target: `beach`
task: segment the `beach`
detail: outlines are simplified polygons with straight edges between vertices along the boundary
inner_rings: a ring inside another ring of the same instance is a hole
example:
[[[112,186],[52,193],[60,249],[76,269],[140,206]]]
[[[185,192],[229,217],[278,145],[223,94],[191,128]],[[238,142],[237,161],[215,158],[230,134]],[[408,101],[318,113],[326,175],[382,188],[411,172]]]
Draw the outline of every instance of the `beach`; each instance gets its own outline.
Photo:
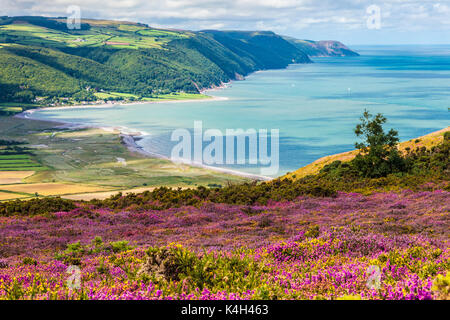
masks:
[[[228,100],[228,97],[222,97],[208,96],[208,98],[200,99],[194,99],[172,100],[150,101],[144,101],[122,102],[115,102],[96,104],[66,105],[68,106],[50,106],[42,107],[25,111],[17,115],[25,113],[31,113],[37,110],[52,110],[75,109],[81,109],[104,108],[109,108],[119,106],[127,106],[147,104],[173,103],[183,103],[213,101],[219,101]],[[223,87],[218,87],[213,89],[208,89],[201,92],[203,93],[209,91],[218,90]]]
[[[24,119],[38,121],[45,121],[54,123],[58,125],[57,128],[64,129],[85,129],[94,128],[103,130],[107,132],[113,132],[119,135],[121,143],[126,146],[129,151],[148,157],[168,160],[178,164],[168,157],[163,155],[145,150],[136,143],[147,133],[134,130],[126,127],[118,126],[105,126],[89,125],[59,120],[58,121],[37,119],[33,118],[32,115],[35,111],[42,110],[86,109],[103,108],[109,108],[117,106],[125,106],[147,104],[196,102],[209,101],[216,101],[226,100],[229,98],[223,97],[212,97],[209,99],[193,99],[165,101],[159,101],[124,103],[112,103],[93,105],[60,106],[58,107],[46,107],[28,110],[25,111],[14,116],[14,117]],[[267,181],[274,178],[234,170],[223,168],[205,165],[201,163],[190,162],[185,164],[191,166],[242,177],[248,178],[260,181]],[[206,90],[220,90],[223,86],[211,89]]]

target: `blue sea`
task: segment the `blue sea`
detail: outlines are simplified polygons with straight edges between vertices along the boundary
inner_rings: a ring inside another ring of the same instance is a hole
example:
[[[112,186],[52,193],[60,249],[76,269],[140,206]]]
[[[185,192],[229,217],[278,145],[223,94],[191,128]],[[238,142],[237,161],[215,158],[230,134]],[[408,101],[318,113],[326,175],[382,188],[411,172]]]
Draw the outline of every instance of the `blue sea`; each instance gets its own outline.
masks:
[[[401,140],[407,140],[450,126],[450,46],[436,46],[357,46],[351,48],[360,53],[360,57],[339,57],[313,58],[314,63],[290,65],[287,69],[262,71],[251,74],[243,81],[234,81],[225,89],[210,91],[209,95],[228,98],[223,100],[117,106],[109,108],[41,110],[32,114],[33,118],[65,121],[103,126],[119,126],[129,128],[146,134],[138,143],[146,150],[169,157],[176,142],[169,141],[172,131],[178,128],[192,129],[195,121],[202,121],[203,129],[218,129],[225,133],[225,129],[279,129],[279,171],[271,176],[278,176],[308,164],[320,157],[353,149],[356,139],[353,130],[365,108],[372,113],[381,113],[389,119],[385,127],[397,129]],[[261,165],[227,165],[229,169],[258,174]]]

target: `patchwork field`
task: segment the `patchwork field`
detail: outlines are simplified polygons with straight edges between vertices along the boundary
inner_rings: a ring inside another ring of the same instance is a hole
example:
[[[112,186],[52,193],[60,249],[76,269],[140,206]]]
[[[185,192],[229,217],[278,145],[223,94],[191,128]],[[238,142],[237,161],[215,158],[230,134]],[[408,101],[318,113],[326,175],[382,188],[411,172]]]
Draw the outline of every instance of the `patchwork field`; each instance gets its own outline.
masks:
[[[200,168],[174,164],[168,160],[147,158],[141,155],[132,153],[121,143],[117,132],[110,132],[99,129],[69,129],[61,127],[54,123],[14,118],[0,117],[0,138],[25,142],[24,146],[31,150],[33,159],[43,167],[30,167],[29,155],[17,155],[4,157],[3,169],[0,173],[0,184],[14,184],[7,187],[1,185],[0,190],[8,190],[22,197],[24,193],[30,197],[37,193],[43,196],[69,194],[78,194],[101,192],[104,196],[117,193],[121,190],[126,191],[163,185],[167,186],[180,187],[203,185],[224,185],[235,182],[248,181],[247,179]],[[125,159],[125,165],[118,161],[118,157]],[[79,196],[90,200],[91,195]],[[35,171],[34,174],[23,173],[26,171]],[[23,182],[27,185],[18,185]]]
[[[0,172],[4,171],[8,172],[15,171],[32,171],[46,170],[47,168],[41,165],[30,152],[28,148],[23,145],[23,141],[5,140],[0,139]]]
[[[140,25],[125,22],[114,24],[109,21],[104,24],[98,22],[94,20],[82,20],[82,23],[89,21],[91,25],[90,30],[81,30],[71,33],[36,25],[29,24],[25,22],[17,22],[12,24],[0,26],[0,36],[4,31],[10,37],[19,37],[22,43],[33,45],[39,45],[46,44],[54,46],[81,47],[92,47],[105,46],[113,48],[128,48],[132,49],[145,48],[159,48],[164,44],[172,40],[188,37],[188,33],[165,30],[155,29]]]
[[[33,159],[29,156],[25,156],[21,158],[16,158],[15,155],[11,155],[13,156],[0,156],[0,171],[13,171],[34,170],[41,170],[45,168],[40,165],[40,164],[32,160]]]

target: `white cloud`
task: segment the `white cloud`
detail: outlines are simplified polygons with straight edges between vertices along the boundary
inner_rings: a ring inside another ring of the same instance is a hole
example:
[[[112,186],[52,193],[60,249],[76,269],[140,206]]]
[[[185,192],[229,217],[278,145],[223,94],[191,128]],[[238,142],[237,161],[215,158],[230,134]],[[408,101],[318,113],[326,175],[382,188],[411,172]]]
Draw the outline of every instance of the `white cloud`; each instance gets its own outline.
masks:
[[[361,36],[366,33],[368,37],[375,35],[366,29],[366,8],[371,5],[378,5],[381,10],[381,26],[392,34],[401,34],[415,29],[428,34],[439,32],[450,34],[450,0],[333,0],[157,0],[113,0],[103,1],[81,0],[0,0],[3,15],[42,15],[65,16],[67,7],[71,5],[80,5],[84,18],[115,19],[128,20],[147,23],[154,26],[190,29],[195,30],[208,28],[231,29],[262,29],[283,32],[296,36],[306,33],[327,38],[333,35],[350,35],[358,31]]]

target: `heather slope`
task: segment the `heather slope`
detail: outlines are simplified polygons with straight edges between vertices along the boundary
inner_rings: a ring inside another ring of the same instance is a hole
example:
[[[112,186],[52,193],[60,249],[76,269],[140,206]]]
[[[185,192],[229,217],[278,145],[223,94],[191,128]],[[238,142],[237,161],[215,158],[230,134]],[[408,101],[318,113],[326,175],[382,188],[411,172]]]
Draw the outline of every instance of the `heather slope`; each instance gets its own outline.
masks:
[[[199,207],[186,206],[164,210],[142,210],[136,206],[118,210],[83,205],[32,217],[0,217],[0,299],[285,299],[446,299],[444,274],[449,270],[448,231],[448,192],[442,191],[416,193],[407,191],[400,193],[382,193],[369,196],[342,193],[333,198],[298,197],[295,201],[274,203],[264,206],[241,206],[209,203]],[[76,265],[81,271],[80,289],[69,289],[66,270],[71,265]],[[378,268],[380,276],[369,286],[371,268]],[[36,291],[40,283],[46,284]]]
[[[319,231],[334,228],[352,227],[363,233],[383,234],[390,237],[401,235],[418,235],[428,237],[444,244],[449,240],[449,192],[438,190],[419,192],[404,191],[399,193],[392,192],[376,193],[369,196],[352,193],[340,193],[335,197],[313,197],[301,196],[292,201],[272,202],[266,205],[238,205],[219,203],[206,203],[202,205],[176,207],[165,209],[153,209],[148,206],[131,204],[122,208],[112,208],[107,205],[71,204],[67,201],[56,213],[50,206],[47,214],[6,216],[1,210],[0,240],[4,245],[0,251],[3,257],[19,258],[30,254],[34,256],[48,259],[47,252],[65,248],[65,245],[79,240],[83,243],[87,243],[96,236],[100,236],[106,241],[126,240],[136,246],[165,245],[171,242],[179,243],[194,249],[209,248],[219,248],[228,250],[244,246],[254,248],[288,239],[315,226],[319,226]],[[24,234],[17,230],[27,230]]]

